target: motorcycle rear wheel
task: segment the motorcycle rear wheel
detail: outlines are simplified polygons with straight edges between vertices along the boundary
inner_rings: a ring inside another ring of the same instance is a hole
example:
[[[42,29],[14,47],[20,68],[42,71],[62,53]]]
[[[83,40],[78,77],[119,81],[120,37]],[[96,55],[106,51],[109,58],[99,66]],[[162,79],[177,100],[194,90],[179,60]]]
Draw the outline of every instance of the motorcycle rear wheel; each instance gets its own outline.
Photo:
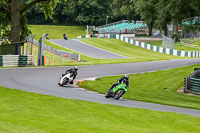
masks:
[[[105,98],[107,98],[111,97],[109,89],[105,95]]]

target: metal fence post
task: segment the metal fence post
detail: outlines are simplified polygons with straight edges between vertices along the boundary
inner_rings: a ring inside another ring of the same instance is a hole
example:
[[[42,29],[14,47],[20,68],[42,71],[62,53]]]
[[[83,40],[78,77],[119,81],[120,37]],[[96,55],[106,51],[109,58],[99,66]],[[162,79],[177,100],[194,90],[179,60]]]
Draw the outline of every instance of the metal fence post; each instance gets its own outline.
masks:
[[[38,43],[39,44],[38,49],[38,56],[37,65],[39,66],[43,65],[43,59],[42,61],[43,57],[43,45],[44,35],[45,37],[47,33],[43,34]]]

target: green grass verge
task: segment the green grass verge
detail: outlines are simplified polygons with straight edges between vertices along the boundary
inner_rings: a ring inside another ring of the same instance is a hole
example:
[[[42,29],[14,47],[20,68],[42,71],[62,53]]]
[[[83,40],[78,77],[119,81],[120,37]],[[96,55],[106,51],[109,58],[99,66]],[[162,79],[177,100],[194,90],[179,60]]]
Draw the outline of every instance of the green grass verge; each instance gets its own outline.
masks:
[[[146,61],[161,60],[176,59],[180,59],[184,57],[181,57],[175,56],[164,54],[163,54],[138,47],[116,39],[89,39],[87,40],[80,40],[83,42],[91,45],[105,50],[110,51],[114,53],[135,59],[137,62],[142,61]]]
[[[200,104],[200,97],[192,96],[187,95],[182,93],[178,93],[177,90],[182,87],[183,87],[184,83],[184,77],[188,76],[192,71],[193,71],[194,67],[199,67],[199,63],[198,65],[194,65],[190,66],[177,68],[173,69],[159,71],[146,73],[142,74],[138,74],[130,75],[129,83],[130,87],[128,92],[122,98],[129,99],[155,103],[169,105],[182,107],[189,108],[200,109],[199,102]],[[94,81],[84,81],[80,86],[83,88],[94,91],[102,93],[106,93],[108,89],[111,85],[111,83],[116,82],[119,77],[120,79],[120,76],[113,76],[111,77],[104,77],[98,78]]]
[[[78,65],[88,65],[103,64],[120,63],[125,63],[138,62],[138,60],[130,59],[113,59],[115,60],[111,59],[99,59],[93,58],[80,54],[81,62],[72,61],[70,62],[65,62],[59,63],[60,61],[59,62],[60,58],[59,60],[58,58],[57,65],[56,62],[52,64],[53,63],[49,64],[51,63],[48,64],[49,60],[49,55],[44,52],[45,57],[47,64],[46,62],[46,66],[61,66],[65,65],[69,66]],[[67,49],[63,47],[57,45],[45,40],[44,43],[54,48],[62,50],[69,52],[75,53],[79,54],[78,53]],[[33,49],[33,54],[35,55],[34,58],[36,62],[37,59],[37,49]],[[54,57],[52,58],[50,55],[50,60],[53,59],[53,60],[55,59],[56,61],[56,58]]]
[[[82,101],[78,100],[71,100],[38,94],[31,93],[18,90],[11,89],[0,87],[0,131],[8,133],[30,133],[44,133],[49,132],[58,133],[62,132],[77,133],[100,133],[105,132],[111,133],[115,132],[126,133],[140,132],[151,133],[183,133],[196,132],[200,131],[200,127],[199,124],[200,118],[191,116],[173,113],[165,112],[152,111],[143,109],[138,109],[115,106]]]
[[[80,41],[84,41],[83,42],[109,51],[122,55],[132,58],[135,58],[133,59],[97,59],[89,57],[84,55],[80,55],[81,57],[81,61],[83,62],[74,62],[63,64],[61,65],[85,65],[104,64],[123,63],[139,62],[150,61],[160,60],[177,59],[183,59],[183,57],[180,57],[163,54],[151,51],[131,45],[116,39],[97,39],[93,38],[91,39],[83,39],[85,40],[80,39]],[[45,45],[46,44],[57,49],[58,49],[74,53],[77,53],[47,41],[45,41]]]
[[[52,39],[56,39],[63,38],[63,34],[66,33],[67,37],[70,38],[76,38],[78,36],[85,35],[86,26],[65,26],[49,25],[29,25],[29,29],[31,30],[33,35],[36,35],[34,39],[39,40],[41,36],[45,33],[48,33],[49,34],[49,38]]]

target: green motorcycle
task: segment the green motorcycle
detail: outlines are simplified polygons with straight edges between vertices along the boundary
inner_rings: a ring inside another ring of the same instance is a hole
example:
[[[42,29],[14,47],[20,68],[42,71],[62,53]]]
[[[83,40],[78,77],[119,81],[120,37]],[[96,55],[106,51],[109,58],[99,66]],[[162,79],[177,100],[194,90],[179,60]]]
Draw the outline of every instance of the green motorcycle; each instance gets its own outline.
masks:
[[[110,91],[110,88],[106,94],[105,93],[105,98],[113,97],[114,98],[117,100],[127,91],[128,91],[128,87],[126,86],[127,85],[122,82],[123,83],[119,84],[111,89]]]

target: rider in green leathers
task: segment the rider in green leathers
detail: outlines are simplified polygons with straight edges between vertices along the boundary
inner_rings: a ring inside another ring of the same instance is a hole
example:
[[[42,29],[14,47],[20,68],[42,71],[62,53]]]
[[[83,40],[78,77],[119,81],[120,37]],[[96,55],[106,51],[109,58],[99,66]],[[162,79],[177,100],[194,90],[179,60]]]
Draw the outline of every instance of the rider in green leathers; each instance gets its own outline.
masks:
[[[112,90],[114,87],[122,83],[123,82],[128,88],[129,86],[129,77],[126,73],[123,78],[122,76],[120,79],[118,79],[117,83],[115,83],[111,86],[109,90]],[[111,92],[112,92],[113,91],[111,91]]]

